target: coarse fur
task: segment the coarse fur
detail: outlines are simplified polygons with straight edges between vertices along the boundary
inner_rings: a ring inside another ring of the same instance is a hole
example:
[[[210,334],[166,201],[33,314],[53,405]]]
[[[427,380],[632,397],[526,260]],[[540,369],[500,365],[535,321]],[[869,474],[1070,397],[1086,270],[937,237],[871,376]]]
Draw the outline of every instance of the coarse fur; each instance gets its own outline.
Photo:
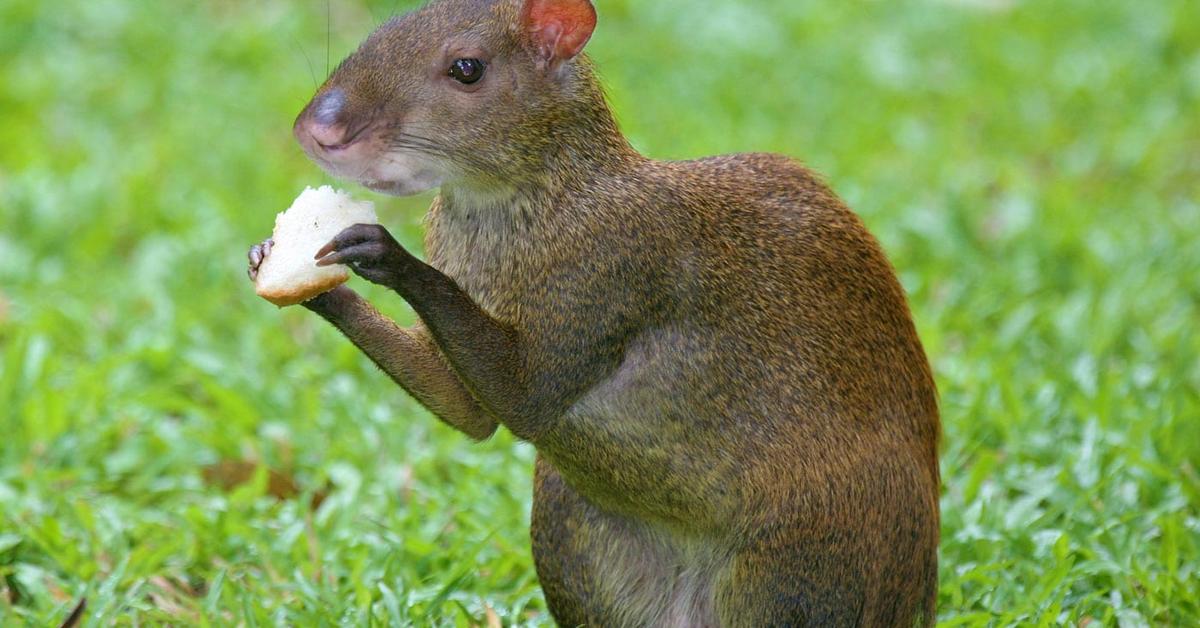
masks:
[[[414,259],[381,229],[350,229],[326,248],[329,263],[353,261],[360,275],[397,290],[423,321],[414,329],[400,330],[344,286],[306,304],[336,325],[397,381],[445,421],[480,439],[502,424],[538,449],[532,522],[533,552],[548,607],[561,626],[931,625],[937,581],[939,419],[934,383],[896,274],[860,220],[812,173],[786,157],[753,153],[674,163],[651,160],[635,152],[617,129],[587,58],[578,53],[595,23],[587,0],[439,0],[382,26],[333,74],[296,123],[297,136],[311,156],[331,171],[394,194],[441,186],[427,219],[427,263]],[[463,55],[487,60],[485,78],[470,87],[451,82],[444,69]]]

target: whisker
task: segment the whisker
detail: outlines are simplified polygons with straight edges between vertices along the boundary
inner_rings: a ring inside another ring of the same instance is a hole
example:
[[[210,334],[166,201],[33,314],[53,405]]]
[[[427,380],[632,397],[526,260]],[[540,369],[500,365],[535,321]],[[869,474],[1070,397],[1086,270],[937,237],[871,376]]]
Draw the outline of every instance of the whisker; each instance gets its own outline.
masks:
[[[311,59],[299,39],[293,36],[293,42],[302,54],[306,61],[314,87],[313,86],[314,91],[319,88],[319,84],[315,74],[315,70],[312,64]]]
[[[464,166],[480,173],[488,173],[491,169],[488,164],[468,151],[455,150],[449,149],[428,138],[405,132],[397,132],[388,139],[389,147],[395,149],[406,149],[431,155],[443,157],[460,166]]]
[[[441,151],[447,154],[457,154],[469,158],[474,158],[474,154],[468,151],[459,151],[443,147],[440,143],[433,139],[406,131],[398,131],[395,136],[399,139],[427,146],[432,149]]]

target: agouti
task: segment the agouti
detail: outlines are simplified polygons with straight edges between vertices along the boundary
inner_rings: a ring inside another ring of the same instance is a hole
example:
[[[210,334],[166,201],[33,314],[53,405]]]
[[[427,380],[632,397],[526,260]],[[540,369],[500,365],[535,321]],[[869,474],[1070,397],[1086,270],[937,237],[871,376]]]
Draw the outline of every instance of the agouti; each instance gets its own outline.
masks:
[[[414,308],[422,323],[402,330],[344,286],[307,302],[434,414],[475,439],[487,438],[500,424],[537,447],[532,535],[535,563],[551,614],[563,626],[923,625],[933,623],[937,580],[939,420],[935,387],[903,293],[880,247],[860,221],[815,175],[786,157],[752,153],[681,162],[653,161],[636,152],[619,131],[583,49],[597,22],[589,0],[439,0],[382,26],[339,66],[296,120],[294,133],[309,156],[333,174],[397,196],[441,187],[427,218],[426,264],[408,253],[380,225],[350,227],[319,252],[320,264],[349,263],[360,276],[395,290]],[[270,245],[251,249],[251,275]]]

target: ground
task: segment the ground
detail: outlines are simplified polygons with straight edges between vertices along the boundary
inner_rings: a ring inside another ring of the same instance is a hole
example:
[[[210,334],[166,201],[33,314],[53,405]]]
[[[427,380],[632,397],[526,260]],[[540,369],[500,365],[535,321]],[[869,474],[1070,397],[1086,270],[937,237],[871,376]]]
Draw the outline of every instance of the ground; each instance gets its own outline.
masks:
[[[256,298],[244,277],[244,253],[304,185],[329,182],[290,139],[290,123],[328,69],[379,21],[412,2],[153,2],[0,0],[0,624],[48,625],[62,619],[82,595],[95,624],[264,624],[550,624],[532,567],[527,536],[532,450],[504,433],[478,446],[429,417],[328,326],[302,310],[279,310]],[[1200,623],[1200,82],[1200,23],[1191,0],[1131,1],[902,0],[889,3],[599,0],[600,28],[591,46],[624,127],[637,147],[655,158],[681,158],[748,150],[786,152],[821,172],[879,236],[902,278],[938,379],[944,419],[940,621],[946,625],[1195,625]],[[354,190],[377,201],[383,221],[417,250],[427,198],[391,200]],[[385,312],[412,320],[401,300],[355,281]]]

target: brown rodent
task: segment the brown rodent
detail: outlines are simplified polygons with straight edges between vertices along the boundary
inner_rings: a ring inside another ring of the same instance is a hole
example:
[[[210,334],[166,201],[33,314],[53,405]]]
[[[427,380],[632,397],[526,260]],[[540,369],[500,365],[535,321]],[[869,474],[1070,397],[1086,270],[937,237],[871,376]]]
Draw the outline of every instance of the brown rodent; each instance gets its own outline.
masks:
[[[480,440],[502,425],[537,448],[532,535],[535,562],[550,611],[561,625],[624,626],[908,625],[933,623],[937,578],[939,420],[934,382],[895,273],[862,222],[811,172],[781,155],[748,154],[681,162],[652,161],[638,154],[619,132],[588,61],[580,53],[595,27],[596,13],[588,0],[440,0],[385,24],[340,65],[296,121],[295,134],[309,155],[330,172],[397,195],[441,187],[427,218],[427,264],[408,254],[381,226],[352,226],[321,251],[321,263],[351,263],[359,275],[395,290],[414,307],[422,323],[402,330],[344,286],[308,302],[441,420]],[[264,253],[262,244],[251,251],[251,275]]]

